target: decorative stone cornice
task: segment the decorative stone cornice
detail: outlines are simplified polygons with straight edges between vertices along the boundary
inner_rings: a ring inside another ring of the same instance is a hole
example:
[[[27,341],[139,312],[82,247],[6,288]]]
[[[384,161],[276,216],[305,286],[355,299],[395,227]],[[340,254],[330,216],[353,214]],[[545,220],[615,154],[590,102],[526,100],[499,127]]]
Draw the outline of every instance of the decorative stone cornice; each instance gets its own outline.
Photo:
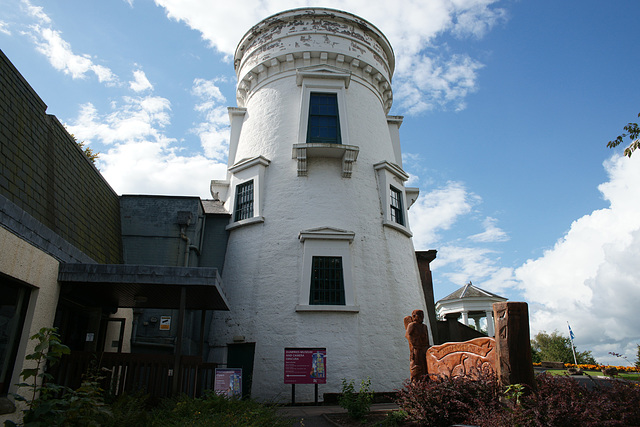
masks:
[[[237,99],[239,107],[244,107],[252,93],[266,83],[286,76],[296,75],[298,68],[326,65],[370,87],[378,96],[386,113],[391,108],[393,97],[391,86],[391,79],[395,64],[394,54],[390,44],[384,35],[373,25],[352,14],[336,10],[320,8],[306,8],[283,12],[268,18],[256,25],[243,37],[236,50],[234,64],[238,78]]]

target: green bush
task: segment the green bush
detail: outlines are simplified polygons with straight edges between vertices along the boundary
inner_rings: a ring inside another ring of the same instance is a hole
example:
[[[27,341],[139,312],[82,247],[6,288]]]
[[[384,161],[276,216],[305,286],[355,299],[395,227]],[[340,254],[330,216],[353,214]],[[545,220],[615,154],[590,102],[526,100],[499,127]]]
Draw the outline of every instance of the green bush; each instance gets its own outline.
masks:
[[[371,382],[370,377],[362,381],[358,392],[355,391],[355,387],[354,380],[347,381],[344,377],[342,380],[342,392],[339,398],[339,405],[348,411],[349,416],[354,419],[361,419],[368,413],[374,396],[373,392],[370,388]]]
[[[277,427],[291,426],[291,422],[278,415],[274,406],[262,404],[249,399],[244,400],[229,398],[225,396],[211,393],[202,398],[181,397],[174,399],[166,399],[161,402],[160,406],[151,413],[151,420],[149,426],[175,427],[190,426],[224,427],[239,426],[268,426]]]

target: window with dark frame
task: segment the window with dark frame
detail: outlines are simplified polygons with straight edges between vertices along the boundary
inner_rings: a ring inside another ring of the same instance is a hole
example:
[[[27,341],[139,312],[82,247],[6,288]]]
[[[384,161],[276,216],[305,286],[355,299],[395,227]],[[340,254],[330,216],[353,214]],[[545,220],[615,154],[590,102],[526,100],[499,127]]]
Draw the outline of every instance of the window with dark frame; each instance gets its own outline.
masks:
[[[236,192],[234,216],[234,222],[253,217],[254,212],[253,205],[254,200],[253,179],[236,186]]]
[[[338,112],[337,94],[333,93],[311,93],[310,95],[307,139],[307,143],[328,143],[341,144],[340,127]]]
[[[11,384],[11,378],[13,371],[27,310],[30,293],[30,289],[10,279],[0,275],[0,294],[2,297],[0,315],[0,396],[6,395]]]
[[[312,259],[312,266],[311,281],[309,305],[345,305],[345,296],[343,272],[342,257],[328,257],[314,256]]]
[[[390,187],[390,207],[391,221],[399,224],[404,226],[404,219],[402,207],[402,192],[398,190],[393,187]]]

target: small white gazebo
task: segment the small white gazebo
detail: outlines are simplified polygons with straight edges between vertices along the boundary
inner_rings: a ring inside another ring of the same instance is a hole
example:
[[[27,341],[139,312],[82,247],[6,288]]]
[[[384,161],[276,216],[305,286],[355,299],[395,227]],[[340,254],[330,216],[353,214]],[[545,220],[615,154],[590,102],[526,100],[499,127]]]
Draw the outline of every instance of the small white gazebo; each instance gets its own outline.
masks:
[[[473,285],[469,282],[456,291],[436,302],[435,308],[439,319],[444,319],[446,315],[459,312],[462,316],[461,323],[474,327],[479,331],[483,330],[482,325],[486,326],[486,330],[487,336],[493,337],[495,333],[492,304],[496,302],[504,302],[508,299],[479,288]],[[471,325],[469,320],[473,320]]]

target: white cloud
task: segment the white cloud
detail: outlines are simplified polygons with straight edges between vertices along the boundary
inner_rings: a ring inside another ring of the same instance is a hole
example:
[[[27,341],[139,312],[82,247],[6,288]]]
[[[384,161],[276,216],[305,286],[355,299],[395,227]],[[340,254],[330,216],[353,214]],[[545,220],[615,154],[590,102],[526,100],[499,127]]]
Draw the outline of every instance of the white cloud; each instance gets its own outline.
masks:
[[[224,105],[226,101],[220,90],[216,85],[216,80],[207,80],[199,78],[194,80],[192,91],[193,95],[199,98],[200,102],[193,109],[205,117],[203,121],[197,125],[190,131],[198,135],[206,157],[222,161],[226,158],[229,140],[229,122],[227,109]]]
[[[145,97],[124,97],[122,106],[112,102],[112,112],[101,116],[94,106],[89,103],[82,106],[78,117],[73,125],[68,126],[69,131],[88,142],[95,141],[110,145],[116,143],[126,143],[146,140],[150,140],[160,143],[168,144],[174,141],[165,136],[160,130],[170,123],[170,103],[167,99],[156,96],[149,96]]]
[[[451,283],[461,286],[471,281],[482,289],[499,294],[517,285],[512,268],[501,267],[495,250],[478,247],[468,247],[453,245],[444,245],[438,249],[438,256],[431,264],[433,270],[443,277],[447,278]]]
[[[134,76],[134,80],[129,83],[129,87],[135,92],[141,92],[147,90],[153,90],[153,87],[147,78],[145,73],[141,70],[136,70],[133,72]]]
[[[9,25],[5,22],[0,20],[0,33],[11,36],[11,30],[10,32]]]
[[[477,72],[483,65],[466,54],[442,53],[438,41],[439,36],[449,33],[455,37],[481,37],[499,22],[505,19],[505,11],[493,5],[499,0],[407,0],[399,8],[383,0],[326,0],[320,3],[303,0],[263,0],[251,3],[251,7],[243,7],[231,2],[211,2],[207,0],[155,0],[157,4],[165,9],[168,17],[183,22],[193,29],[199,31],[212,47],[231,58],[240,39],[252,26],[268,16],[291,8],[314,6],[330,7],[351,12],[368,20],[379,28],[389,39],[396,53],[395,96],[397,106],[409,113],[417,113],[435,108],[452,108],[457,110],[465,108],[464,98],[477,89]]]
[[[505,231],[496,226],[497,220],[496,218],[488,217],[484,220],[483,224],[485,231],[481,233],[470,236],[469,239],[475,242],[501,242],[508,241],[509,237]]]
[[[576,343],[583,350],[592,350],[598,361],[610,363],[620,363],[606,352],[634,348],[634,343],[640,343],[640,330],[637,318],[637,312],[640,301],[640,286],[637,279],[640,275],[640,214],[640,155],[631,158],[615,157],[604,163],[610,180],[599,187],[605,199],[611,203],[609,208],[597,210],[575,221],[566,235],[541,257],[535,260],[530,260],[516,270],[516,276],[521,282],[521,287],[527,301],[531,303],[532,334],[541,330],[552,331],[557,329],[566,335],[566,321],[570,322],[576,335]]]
[[[439,239],[439,231],[449,229],[459,217],[470,212],[473,203],[477,202],[478,197],[467,191],[462,183],[456,182],[450,182],[443,188],[437,189],[420,195],[409,211],[411,228],[414,235],[413,239],[416,250],[430,249]]]
[[[46,14],[41,6],[33,6],[29,0],[22,0],[22,3],[26,9],[28,14],[33,17],[41,23],[43,24],[47,24],[51,23],[51,20],[47,14]]]
[[[170,104],[167,99],[155,96],[144,97],[124,97],[121,104],[113,103],[110,113],[102,114],[91,104],[84,104],[73,124],[67,127],[70,132],[91,145],[104,144],[110,148],[99,156],[98,165],[103,175],[118,194],[134,193],[141,194],[180,195],[195,195],[205,198],[210,198],[208,186],[211,179],[224,179],[227,164],[216,162],[200,154],[185,156],[179,155],[179,149],[173,145],[176,140],[167,136],[162,130],[170,123]]]
[[[45,55],[54,68],[72,76],[72,78],[85,78],[88,72],[93,72],[101,83],[114,84],[117,80],[117,78],[110,69],[101,65],[95,64],[89,55],[78,55],[74,54],[69,43],[63,39],[60,32],[49,28],[43,28],[37,25],[32,27],[33,34],[38,51]]]

